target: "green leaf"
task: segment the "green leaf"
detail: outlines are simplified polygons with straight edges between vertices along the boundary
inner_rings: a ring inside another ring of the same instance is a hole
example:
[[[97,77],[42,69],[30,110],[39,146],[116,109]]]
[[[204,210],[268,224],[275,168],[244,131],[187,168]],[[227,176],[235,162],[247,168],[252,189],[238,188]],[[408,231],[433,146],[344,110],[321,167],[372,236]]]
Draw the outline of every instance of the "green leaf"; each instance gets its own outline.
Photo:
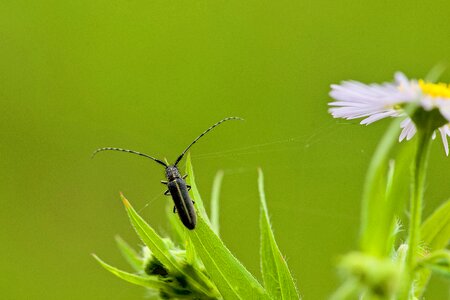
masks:
[[[147,246],[151,250],[153,255],[171,272],[185,275],[188,278],[192,278],[191,283],[193,287],[206,294],[214,293],[208,285],[197,279],[203,274],[196,274],[195,270],[186,271],[182,266],[170,252],[164,241],[137,213],[125,197],[122,194],[121,197],[132,224],[140,238]]]
[[[186,233],[186,240],[185,244],[186,254],[186,259],[188,263],[194,266],[199,266],[199,265],[196,252],[195,249],[195,247],[190,239]]]
[[[220,230],[219,221],[219,198],[221,186],[224,174],[224,172],[220,170],[216,173],[213,183],[211,201],[211,226],[216,234],[219,235]]]
[[[195,205],[198,214],[197,227],[193,230],[186,230],[187,234],[195,248],[195,251],[202,261],[209,275],[224,299],[266,299],[268,296],[260,284],[231,253],[212,229],[196,184],[192,165],[190,155],[188,155],[186,168],[189,182],[191,186],[191,191],[194,195]]]
[[[134,228],[141,239],[147,246],[158,260],[171,271],[178,271],[179,267],[177,262],[170,252],[163,240],[137,213],[125,197],[121,193],[121,198],[123,202],[131,222]]]
[[[194,230],[189,231],[188,234],[195,247],[197,253],[201,259],[208,273],[224,299],[269,299],[267,294],[259,283],[232,254],[225,246],[220,239],[209,226],[201,214],[199,215],[197,226]]]
[[[429,269],[437,274],[441,275],[445,277],[450,278],[450,251],[448,250],[442,250],[430,254],[429,256],[423,259],[418,264]]]
[[[191,191],[193,195],[193,200],[195,201],[195,205],[197,212],[201,214],[206,221],[210,224],[210,222],[206,212],[205,207],[199,192],[195,181],[195,177],[192,164],[191,159],[190,153],[188,153],[186,161],[186,170],[188,175],[187,180],[187,181],[191,187]]]
[[[421,237],[427,247],[429,247],[432,251],[436,251],[440,250],[444,248],[448,245],[450,238],[450,200],[448,200],[437,209],[435,211],[431,216],[426,219],[422,226],[421,231]],[[430,277],[431,273],[429,269],[422,269],[418,272],[417,287],[415,293],[417,297],[421,296],[425,290]]]
[[[164,283],[160,281],[157,277],[142,276],[122,271],[106,263],[94,254],[93,253],[93,257],[107,270],[118,277],[126,281],[131,283],[149,288],[159,289],[165,285]]]
[[[399,222],[397,218],[404,206],[405,200],[409,198],[411,175],[411,162],[413,161],[415,152],[415,147],[414,143],[407,143],[402,145],[396,155],[396,160],[389,160],[389,166],[387,174],[386,189],[386,200],[382,207],[385,211],[379,218],[379,227],[377,228],[380,251],[383,244],[385,248],[383,255],[388,255],[394,251],[399,226]]]
[[[366,177],[363,196],[362,211],[362,228],[361,247],[366,252],[378,255],[385,252],[386,246],[379,244],[379,230],[380,222],[379,217],[383,215],[386,188],[385,174],[389,154],[397,139],[400,129],[400,120],[394,120],[380,142],[374,154],[369,167]],[[393,222],[389,221],[382,224],[388,223],[390,227]],[[390,220],[390,215],[385,217]],[[391,220],[393,221],[393,215]]]
[[[392,197],[391,191],[386,189],[387,184],[386,179],[387,168],[389,157],[393,148],[397,143],[400,130],[401,117],[392,121],[388,129],[382,138],[373,156],[366,176],[362,200],[361,233],[361,246],[362,250],[373,255],[380,256],[385,256],[388,248],[389,239],[384,238],[392,232],[392,227],[395,221],[395,213],[399,206],[399,201],[395,201],[395,197]],[[413,103],[404,108],[410,114],[417,108],[417,104]]]
[[[180,221],[178,216],[177,214],[173,212],[173,202],[171,201],[167,203],[166,208],[166,214],[169,221],[173,238],[178,244],[179,245],[183,245],[185,240],[184,226],[183,225]]]
[[[260,220],[261,242],[261,265],[263,278],[265,287],[270,296],[274,299],[300,299],[294,280],[289,270],[286,262],[277,245],[271,226],[266,202],[264,188],[264,179],[262,170],[258,169],[259,174],[258,183],[260,198],[261,213]]]
[[[116,236],[115,238],[117,245],[123,256],[134,270],[137,271],[142,271],[143,267],[143,263],[144,263],[138,253],[127,243],[119,236]]]
[[[194,266],[198,266],[197,255],[196,257],[195,249],[186,233],[187,229],[184,226],[180,221],[178,215],[174,213],[172,209],[173,205],[171,204],[166,208],[169,221],[171,225],[174,230],[177,240],[183,246],[186,251],[186,259],[187,263]]]
[[[421,236],[423,240],[433,251],[441,249],[446,247],[450,240],[450,199],[443,204],[423,223],[421,231]]]

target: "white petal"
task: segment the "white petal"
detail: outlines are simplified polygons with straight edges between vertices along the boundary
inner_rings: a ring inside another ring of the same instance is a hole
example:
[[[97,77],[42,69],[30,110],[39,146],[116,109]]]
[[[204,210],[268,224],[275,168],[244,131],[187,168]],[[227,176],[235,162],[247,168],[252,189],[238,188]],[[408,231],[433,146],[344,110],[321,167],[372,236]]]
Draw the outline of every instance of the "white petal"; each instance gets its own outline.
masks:
[[[408,131],[409,131],[406,138],[407,141],[411,140],[413,136],[414,136],[417,131],[417,130],[414,123],[412,121],[411,124]]]
[[[399,142],[402,142],[405,138],[407,134],[407,130],[404,128],[403,128],[399,137]]]
[[[449,148],[447,136],[448,134],[449,136],[450,130],[448,126],[449,125],[446,125],[440,128],[439,129],[441,136],[445,151],[445,152],[448,157],[449,153]]]
[[[423,97],[420,103],[423,108],[428,111],[432,110],[434,108],[435,104],[434,100],[430,97]]]
[[[329,94],[335,101],[329,103],[330,108],[329,112],[336,118],[352,119],[359,118],[364,118],[360,124],[370,124],[384,118],[398,116],[404,112],[395,105],[406,103],[415,99],[416,97],[411,96],[413,93],[412,83],[403,73],[397,72],[395,75],[395,83],[371,84],[366,84],[355,81],[344,81],[339,84],[335,84],[331,85],[331,90]],[[415,130],[406,129],[405,137],[409,135],[414,135]]]
[[[390,110],[392,111],[388,111],[375,114],[372,115],[367,118],[366,118],[359,123],[363,125],[368,125],[374,122],[387,117],[394,116],[398,115],[398,112],[394,110]]]
[[[416,129],[415,125],[410,118],[407,118],[401,122],[400,127],[403,128],[403,129],[400,135],[399,140],[400,142],[404,140],[406,138],[407,141],[411,139],[415,134],[416,133]]]
[[[409,81],[405,74],[399,71],[397,72],[396,72],[394,76],[395,80],[396,83],[400,86],[405,86],[409,85]]]
[[[450,102],[449,104],[450,100],[445,100],[446,103],[440,106],[439,109],[441,114],[450,122]]]

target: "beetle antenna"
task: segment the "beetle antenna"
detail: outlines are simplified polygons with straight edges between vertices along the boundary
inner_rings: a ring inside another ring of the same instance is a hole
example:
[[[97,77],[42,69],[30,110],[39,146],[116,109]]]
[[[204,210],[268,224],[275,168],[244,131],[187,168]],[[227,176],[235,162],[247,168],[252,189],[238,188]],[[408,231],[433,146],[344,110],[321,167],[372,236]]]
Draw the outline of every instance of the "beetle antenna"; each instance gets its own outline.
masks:
[[[93,152],[92,157],[93,159],[97,153],[100,152],[109,150],[116,151],[126,152],[129,153],[134,154],[148,158],[149,158],[162,165],[165,167],[169,166],[168,165],[162,161],[146,154],[131,150],[119,148],[109,147],[103,147],[105,148],[100,148]]]
[[[188,150],[202,137],[214,128],[219,125],[226,121],[233,120],[245,120],[239,117],[227,117],[216,123],[210,127],[202,133],[185,149],[177,159],[174,164],[174,166],[178,166],[177,165],[183,157]]]

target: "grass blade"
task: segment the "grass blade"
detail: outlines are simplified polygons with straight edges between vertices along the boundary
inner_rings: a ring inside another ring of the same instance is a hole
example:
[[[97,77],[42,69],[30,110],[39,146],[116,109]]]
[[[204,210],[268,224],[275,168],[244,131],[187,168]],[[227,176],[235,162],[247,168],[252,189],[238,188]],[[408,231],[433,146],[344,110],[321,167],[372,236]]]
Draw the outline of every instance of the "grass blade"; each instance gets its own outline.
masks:
[[[164,286],[164,283],[163,283],[156,278],[150,277],[146,277],[122,271],[106,263],[100,259],[100,258],[93,254],[93,256],[100,264],[102,266],[107,270],[118,277],[126,281],[131,283],[149,288],[159,289],[160,288]]]
[[[125,259],[135,271],[141,271],[143,267],[143,262],[141,258],[137,252],[127,243],[119,236],[116,236],[115,238],[117,246]]]
[[[201,259],[208,273],[224,299],[269,299],[267,294],[260,284],[230,252],[210,227],[204,219],[202,215],[199,215],[196,229],[188,232],[188,234],[195,247],[197,253]]]
[[[258,185],[260,197],[261,214],[260,219],[261,243],[261,266],[265,289],[273,299],[300,299],[295,283],[289,270],[287,264],[278,247],[271,227],[264,190],[264,178],[262,170],[258,169]]]
[[[211,226],[215,233],[219,236],[220,229],[219,222],[219,198],[221,186],[224,174],[224,172],[220,170],[216,174],[213,183],[212,193],[211,200]]]

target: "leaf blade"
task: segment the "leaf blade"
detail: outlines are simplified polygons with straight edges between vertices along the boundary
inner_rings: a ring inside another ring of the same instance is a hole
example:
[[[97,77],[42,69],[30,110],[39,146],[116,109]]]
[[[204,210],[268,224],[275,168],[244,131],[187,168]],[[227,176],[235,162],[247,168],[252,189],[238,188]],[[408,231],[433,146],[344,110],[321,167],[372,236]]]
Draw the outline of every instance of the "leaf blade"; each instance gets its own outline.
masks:
[[[424,242],[432,251],[436,251],[444,248],[448,245],[450,237],[450,200],[448,200],[434,211],[431,216],[428,217],[422,225],[421,232],[421,237]],[[423,269],[418,272],[417,288],[415,293],[417,297],[418,296],[422,295],[424,292],[432,272],[428,269]]]
[[[193,195],[193,200],[195,201],[195,205],[197,210],[203,217],[207,222],[210,225],[210,221],[208,215],[207,215],[205,207],[198,189],[197,184],[196,186],[195,175],[193,169],[190,153],[188,153],[186,160],[186,170],[188,175],[187,179],[191,187],[191,191]]]
[[[207,271],[213,281],[224,299],[268,299],[268,295],[260,284],[231,253],[225,246],[220,239],[208,225],[201,215],[199,215],[198,222],[196,229],[188,232],[189,235],[196,249],[197,253],[202,260]]]
[[[427,245],[433,250],[438,250],[443,248],[447,246],[450,240],[450,199],[443,204],[424,222],[422,226],[421,233],[422,238]]]
[[[134,209],[125,197],[122,194],[121,197],[132,224],[140,238],[152,252],[153,255],[167,268],[174,273],[182,274],[189,278],[192,278],[191,282],[192,286],[207,295],[214,293],[216,292],[198,280],[198,275],[194,272],[189,273],[183,269],[179,262],[176,259],[170,252],[163,240],[142,218]]]
[[[170,224],[172,231],[171,229],[172,236],[176,242],[181,246],[184,242],[184,238],[185,236],[183,226],[179,219],[179,217],[173,211],[173,203],[168,203],[166,206],[166,214]]]
[[[128,215],[132,224],[138,235],[144,243],[152,252],[158,260],[170,270],[174,271],[178,271],[177,263],[175,259],[170,252],[166,245],[162,239],[138,214],[131,205],[125,197],[121,193],[121,198],[123,202]]]
[[[95,259],[100,263],[100,265],[113,274],[122,279],[126,281],[131,283],[149,288],[153,288],[156,289],[160,288],[165,285],[156,279],[158,278],[146,277],[129,273],[118,269],[108,264],[102,260],[97,256],[94,254],[92,254]]]
[[[445,277],[450,278],[450,250],[441,250],[430,254],[428,257],[426,257],[419,262],[419,266],[420,265],[427,268],[436,273]]]
[[[380,141],[372,157],[366,176],[363,189],[361,215],[360,244],[361,249],[366,252],[378,256],[387,256],[386,250],[389,242],[384,238],[391,232],[391,227],[395,220],[395,213],[399,205],[398,201],[389,201],[389,195],[386,194],[386,167],[390,153],[396,144],[401,127],[400,126],[402,119],[398,118],[392,122]],[[404,110],[410,114],[417,109],[417,103],[411,103]],[[381,216],[384,220],[379,220]]]
[[[187,235],[190,239],[195,249],[196,254],[200,257],[208,273],[217,287],[224,299],[267,299],[268,295],[259,283],[232,254],[216,234],[211,227],[211,223],[206,213],[205,208],[196,184],[190,155],[188,155],[187,160],[186,169],[191,187],[191,191],[194,196],[196,209],[198,214],[197,225],[195,229],[187,231]]]
[[[212,228],[217,235],[220,235],[219,210],[219,201],[220,191],[224,174],[223,170],[219,170],[216,174],[214,179],[213,184],[211,199],[211,224]]]
[[[290,272],[286,262],[279,249],[274,236],[270,222],[264,190],[264,178],[262,170],[258,168],[258,185],[260,197],[260,208],[261,212],[260,219],[261,243],[261,266],[265,289],[273,299],[300,299],[294,280]]]
[[[137,252],[126,242],[119,236],[118,235],[115,237],[116,243],[122,255],[132,268],[136,271],[141,271],[143,266],[143,262],[141,258]]]

